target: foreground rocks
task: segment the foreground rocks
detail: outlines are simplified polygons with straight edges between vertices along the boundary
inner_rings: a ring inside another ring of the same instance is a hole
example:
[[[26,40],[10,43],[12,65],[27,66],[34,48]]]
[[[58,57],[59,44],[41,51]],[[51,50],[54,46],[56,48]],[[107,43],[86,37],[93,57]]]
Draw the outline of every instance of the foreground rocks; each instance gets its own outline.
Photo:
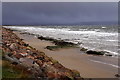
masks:
[[[107,51],[97,50],[90,50],[83,47],[80,47],[80,51],[82,51],[87,54],[89,55],[102,56],[118,56],[114,54]]]
[[[15,34],[10,30],[5,28],[3,28],[2,31],[2,42],[3,58],[11,62],[11,64],[19,66],[25,68],[26,72],[27,70],[33,78],[42,79],[47,79],[47,80],[51,79],[66,80],[70,79],[74,80],[79,79],[77,80],[82,80],[82,78],[80,76],[79,72],[75,70],[71,70],[67,68],[66,68],[57,61],[47,56],[46,56],[44,52],[41,52],[30,46],[24,42]]]

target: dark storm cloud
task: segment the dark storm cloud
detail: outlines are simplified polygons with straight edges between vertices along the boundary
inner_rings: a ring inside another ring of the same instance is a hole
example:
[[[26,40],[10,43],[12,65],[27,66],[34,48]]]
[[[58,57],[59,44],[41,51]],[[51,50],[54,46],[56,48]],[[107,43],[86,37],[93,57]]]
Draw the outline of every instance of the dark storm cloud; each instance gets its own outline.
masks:
[[[98,2],[90,3],[86,2],[86,3],[81,2],[73,3],[67,2],[62,3],[58,2],[59,3],[51,2],[45,3],[41,2],[37,3],[33,2],[17,2],[19,3],[11,2],[4,2],[2,8],[3,6],[3,24],[6,25],[33,25],[56,24],[69,24],[67,25],[74,24],[113,24],[117,23],[117,18],[118,14],[117,9],[117,3],[113,2],[109,3],[110,2],[104,2],[102,3]]]

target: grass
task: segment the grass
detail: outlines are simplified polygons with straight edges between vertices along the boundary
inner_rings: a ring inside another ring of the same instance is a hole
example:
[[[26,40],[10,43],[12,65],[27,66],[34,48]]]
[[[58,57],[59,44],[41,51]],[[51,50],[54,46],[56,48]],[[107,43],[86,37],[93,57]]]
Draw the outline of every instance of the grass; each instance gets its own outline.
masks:
[[[2,65],[0,65],[2,69],[1,72],[2,70],[2,78],[6,79],[9,78],[31,78],[31,76],[29,75],[32,75],[28,73],[25,69],[25,68],[22,67],[18,65],[16,65],[10,64],[12,63],[8,61],[4,58],[5,53],[6,52],[3,52],[1,53],[1,49],[0,52],[1,54],[4,54],[0,57],[4,57],[1,59],[2,61]]]
[[[9,64],[11,63],[5,60],[3,60],[2,71],[2,77],[5,78],[24,78],[28,77],[28,75],[23,73],[23,70],[16,69],[13,65]]]
[[[2,50],[0,48],[0,57],[2,57]]]

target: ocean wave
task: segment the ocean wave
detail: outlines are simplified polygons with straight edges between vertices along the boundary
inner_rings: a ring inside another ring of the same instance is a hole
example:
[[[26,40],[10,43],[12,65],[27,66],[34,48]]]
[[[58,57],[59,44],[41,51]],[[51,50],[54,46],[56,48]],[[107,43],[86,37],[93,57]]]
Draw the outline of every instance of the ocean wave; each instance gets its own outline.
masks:
[[[85,44],[90,44],[90,43],[92,44],[88,46],[88,45],[85,47],[89,47],[93,48],[93,45],[93,44],[97,47],[94,47],[95,48],[105,47],[105,45],[107,46],[111,45],[109,46],[114,47],[116,45],[118,38],[118,33],[116,32],[100,32],[95,30],[101,30],[99,29],[91,29],[91,30],[87,28],[85,29],[79,29],[76,31],[72,30],[70,26],[70,29],[69,27],[65,27],[61,28],[63,27],[59,28],[61,27],[57,28],[58,27],[53,28],[49,27],[47,29],[47,26],[43,27],[39,26],[38,27],[30,26],[2,26],[4,27],[13,29],[27,32],[38,35],[46,37],[52,37],[56,39],[60,39],[68,41],[70,41],[77,44],[78,42],[82,42],[83,44],[82,43],[83,47]],[[110,50],[112,49],[111,47]],[[117,53],[112,53],[115,54]],[[98,45],[99,44],[101,45]]]
[[[120,68],[120,66],[112,64],[99,61],[94,60],[90,60],[90,61],[95,62],[102,64],[108,65],[116,68]]]

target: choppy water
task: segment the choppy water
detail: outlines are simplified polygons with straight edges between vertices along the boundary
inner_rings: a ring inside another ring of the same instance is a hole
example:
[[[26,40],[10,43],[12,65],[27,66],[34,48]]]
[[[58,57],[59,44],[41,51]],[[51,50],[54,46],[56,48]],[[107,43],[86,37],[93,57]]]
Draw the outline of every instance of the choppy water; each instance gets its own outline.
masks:
[[[79,46],[82,46],[89,49],[101,50],[110,52],[114,55],[116,55],[118,52],[118,27],[116,26],[8,26],[10,27],[6,26],[9,28],[22,31],[25,32],[33,33],[34,34],[41,35],[47,37],[51,37],[57,39],[61,39],[67,41],[69,41],[75,43],[81,42],[83,43]]]

